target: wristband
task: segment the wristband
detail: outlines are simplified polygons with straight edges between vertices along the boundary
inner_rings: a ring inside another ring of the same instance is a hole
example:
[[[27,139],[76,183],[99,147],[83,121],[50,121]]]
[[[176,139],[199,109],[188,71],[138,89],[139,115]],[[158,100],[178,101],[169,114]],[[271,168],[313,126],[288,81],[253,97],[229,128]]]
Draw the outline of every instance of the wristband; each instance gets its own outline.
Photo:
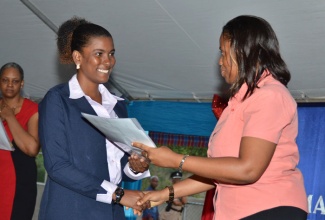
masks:
[[[115,203],[119,204],[121,200],[124,195],[124,191],[122,187],[117,187],[115,191],[115,195],[116,197],[114,203]]]
[[[165,187],[169,189],[169,200],[165,202],[169,203],[172,203],[174,200],[174,190],[173,186],[167,186]]]
[[[178,169],[181,174],[182,172],[182,167],[186,159],[189,155],[184,155],[179,165],[179,168]]]

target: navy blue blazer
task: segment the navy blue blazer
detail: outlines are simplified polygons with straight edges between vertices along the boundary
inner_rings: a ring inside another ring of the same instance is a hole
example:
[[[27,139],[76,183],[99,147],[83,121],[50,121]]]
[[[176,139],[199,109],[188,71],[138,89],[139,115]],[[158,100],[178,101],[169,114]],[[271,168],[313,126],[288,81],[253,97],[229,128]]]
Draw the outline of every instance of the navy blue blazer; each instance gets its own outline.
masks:
[[[114,220],[121,220],[125,218],[123,206],[114,204],[108,204],[96,201],[96,194],[106,192],[100,185],[105,180],[109,181],[109,173],[107,161],[106,150],[105,136],[94,127],[85,119],[81,116],[81,112],[96,115],[96,113],[88,102],[85,97],[78,99],[70,99],[68,82],[56,86],[49,90],[39,105],[39,136],[44,158],[44,163],[48,176],[41,203],[39,218],[41,220]],[[115,113],[120,117],[127,117],[127,112],[125,103],[119,100],[114,109]],[[125,154],[121,161],[121,167],[123,168],[127,162],[128,155]],[[123,173],[122,178],[123,181],[133,181]]]

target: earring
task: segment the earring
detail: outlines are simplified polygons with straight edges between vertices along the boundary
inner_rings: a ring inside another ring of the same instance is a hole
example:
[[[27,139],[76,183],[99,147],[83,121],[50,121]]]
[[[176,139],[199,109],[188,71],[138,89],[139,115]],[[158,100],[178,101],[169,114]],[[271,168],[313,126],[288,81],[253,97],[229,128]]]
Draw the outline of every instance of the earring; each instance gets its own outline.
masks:
[[[76,69],[80,69],[80,64],[76,64]]]

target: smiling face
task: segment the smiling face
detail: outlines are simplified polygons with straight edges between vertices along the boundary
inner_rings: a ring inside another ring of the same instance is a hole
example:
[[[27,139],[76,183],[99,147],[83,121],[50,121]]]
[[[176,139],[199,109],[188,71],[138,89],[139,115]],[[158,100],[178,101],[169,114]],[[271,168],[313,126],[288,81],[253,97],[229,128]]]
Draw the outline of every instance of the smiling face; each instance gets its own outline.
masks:
[[[235,54],[230,44],[230,39],[229,39],[222,34],[219,41],[220,45],[221,57],[220,55],[219,63],[221,71],[222,76],[228,84],[232,84],[236,81],[238,74],[238,67],[237,63],[235,59]]]
[[[24,82],[22,79],[18,69],[17,69],[13,67],[8,67],[10,68],[6,68],[2,73],[0,77],[0,89],[3,97],[10,97],[10,98],[14,97],[18,95],[19,97],[21,89],[23,86]]]
[[[88,42],[87,46],[83,47],[81,51],[73,51],[73,59],[76,64],[80,64],[80,68],[77,75],[79,82],[81,86],[90,86],[90,84],[96,85],[101,84],[107,82],[111,73],[116,62],[114,54],[115,52],[113,40],[112,38],[104,36],[97,37],[91,37]]]

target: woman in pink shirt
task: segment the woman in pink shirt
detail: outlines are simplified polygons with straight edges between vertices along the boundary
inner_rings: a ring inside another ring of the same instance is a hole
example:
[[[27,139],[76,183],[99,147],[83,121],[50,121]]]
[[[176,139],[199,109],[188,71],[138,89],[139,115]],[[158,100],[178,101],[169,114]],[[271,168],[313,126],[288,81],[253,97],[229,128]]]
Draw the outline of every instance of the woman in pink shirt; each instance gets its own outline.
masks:
[[[208,158],[197,157],[177,154],[166,147],[154,149],[139,143],[134,143],[133,145],[144,150],[143,155],[148,157],[152,163],[159,166],[183,169],[195,175],[163,190],[154,192],[148,192],[139,204],[148,200],[160,204],[175,197],[180,197],[198,193],[216,187],[215,206],[215,213],[214,218],[220,220],[242,219],[251,220],[257,219],[296,220],[302,220],[307,218],[307,201],[302,174],[298,168],[299,154],[295,140],[298,132],[297,105],[287,89],[286,86],[290,79],[290,73],[280,54],[278,40],[272,28],[268,22],[261,18],[253,16],[240,16],[231,20],[224,26],[219,40],[221,55],[219,62],[221,74],[230,87],[230,99],[227,107],[222,114],[210,138],[208,153]]]

